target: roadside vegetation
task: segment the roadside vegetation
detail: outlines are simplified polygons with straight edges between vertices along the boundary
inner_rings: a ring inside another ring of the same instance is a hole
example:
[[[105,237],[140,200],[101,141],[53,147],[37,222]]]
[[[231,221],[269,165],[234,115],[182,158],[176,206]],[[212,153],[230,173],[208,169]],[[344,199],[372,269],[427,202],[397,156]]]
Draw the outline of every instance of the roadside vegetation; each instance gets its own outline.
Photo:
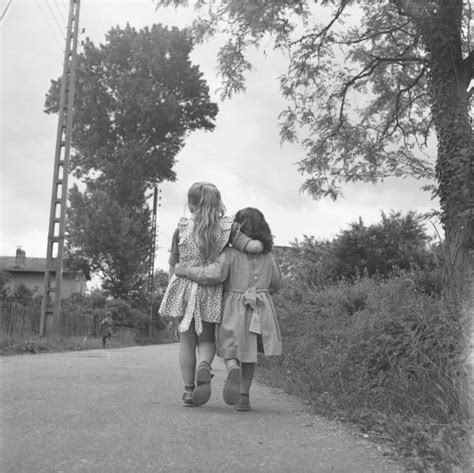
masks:
[[[354,423],[363,434],[376,441],[389,442],[405,462],[410,471],[433,472],[467,471],[469,431],[468,349],[468,321],[454,316],[448,302],[442,295],[442,274],[439,268],[443,257],[443,244],[432,245],[423,230],[421,218],[411,213],[404,217],[398,214],[382,215],[382,223],[366,227],[360,220],[329,243],[306,237],[279,255],[286,278],[284,288],[275,297],[283,337],[284,353],[280,359],[261,359],[260,379],[306,399],[318,414]]]

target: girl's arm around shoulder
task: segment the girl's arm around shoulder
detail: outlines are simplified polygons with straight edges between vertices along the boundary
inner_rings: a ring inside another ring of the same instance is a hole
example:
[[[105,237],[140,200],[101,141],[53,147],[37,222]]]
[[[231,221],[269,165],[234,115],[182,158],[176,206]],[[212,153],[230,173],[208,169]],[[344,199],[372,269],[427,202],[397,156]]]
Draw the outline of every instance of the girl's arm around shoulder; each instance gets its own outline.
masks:
[[[229,268],[228,258],[226,256],[228,250],[224,250],[219,256],[218,261],[202,267],[199,266],[187,267],[179,263],[175,267],[175,275],[182,277],[186,277],[190,280],[204,286],[210,286],[220,284],[227,279]]]
[[[247,236],[247,235],[240,231],[240,224],[233,222],[232,228],[230,242],[232,246],[240,251],[253,254],[258,254],[262,253],[264,249],[263,244],[260,240],[254,240]]]
[[[277,262],[276,261],[274,256],[270,253],[271,258],[272,262],[272,274],[270,283],[269,288],[270,293],[272,293],[276,292],[281,288],[282,280],[282,276],[281,271]]]

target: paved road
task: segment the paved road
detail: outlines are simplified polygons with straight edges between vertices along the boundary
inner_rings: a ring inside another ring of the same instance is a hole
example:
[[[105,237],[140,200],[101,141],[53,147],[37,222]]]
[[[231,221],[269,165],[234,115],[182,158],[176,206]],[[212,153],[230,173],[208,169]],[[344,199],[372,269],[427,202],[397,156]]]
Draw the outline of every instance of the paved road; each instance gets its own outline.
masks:
[[[225,375],[223,364],[219,361],[214,365],[213,395],[207,404],[198,408],[186,408],[181,405],[182,384],[177,361],[178,344],[145,347],[8,357],[1,358],[1,471],[6,473],[137,472],[340,472],[360,473],[377,472],[399,472],[404,470],[384,457],[380,449],[357,435],[352,435],[336,423],[315,417],[298,399],[257,383],[252,392],[253,412],[247,413],[237,412],[222,401],[221,391]]]

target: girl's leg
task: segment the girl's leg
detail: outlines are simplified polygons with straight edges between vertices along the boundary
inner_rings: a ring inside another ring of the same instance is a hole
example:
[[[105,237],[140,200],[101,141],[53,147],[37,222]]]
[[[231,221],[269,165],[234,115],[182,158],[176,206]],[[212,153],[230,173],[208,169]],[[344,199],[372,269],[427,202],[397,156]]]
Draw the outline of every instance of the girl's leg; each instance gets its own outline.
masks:
[[[224,386],[223,391],[223,398],[225,403],[229,405],[235,405],[238,403],[240,396],[241,370],[238,359],[233,358],[231,359],[225,359],[225,363],[227,370],[227,375]]]
[[[196,387],[192,395],[193,402],[197,405],[201,405],[205,403],[210,399],[211,393],[211,364],[214,358],[216,352],[215,337],[215,324],[206,322],[202,322],[203,327],[203,331],[198,337],[198,342],[199,364],[196,371]]]
[[[240,392],[244,394],[249,394],[250,389],[253,379],[255,371],[256,363],[242,363],[241,366],[242,373],[240,387]]]
[[[241,411],[250,411],[251,407],[249,397],[249,393],[250,389],[253,379],[255,371],[256,363],[242,363],[241,368],[242,374],[240,386],[240,398],[238,402],[235,407],[236,410]]]
[[[201,333],[198,338],[198,344],[199,362],[206,362],[210,366],[212,363],[216,353],[215,328],[216,324],[202,321],[202,325],[203,329]]]
[[[193,386],[195,383],[196,357],[197,336],[192,325],[187,332],[180,333],[179,361],[182,375],[185,386]]]

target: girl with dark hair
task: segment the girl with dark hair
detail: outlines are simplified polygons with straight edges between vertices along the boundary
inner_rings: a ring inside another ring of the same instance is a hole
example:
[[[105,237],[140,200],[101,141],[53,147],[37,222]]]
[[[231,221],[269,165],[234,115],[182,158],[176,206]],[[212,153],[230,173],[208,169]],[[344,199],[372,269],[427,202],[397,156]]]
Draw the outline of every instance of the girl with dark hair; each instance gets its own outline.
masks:
[[[177,264],[175,268],[175,275],[185,277],[202,285],[217,284],[224,281],[224,296],[221,322],[217,329],[217,354],[224,358],[227,369],[227,375],[223,392],[224,401],[239,411],[251,411],[249,395],[257,361],[257,353],[260,346],[266,356],[280,355],[282,351],[281,335],[271,294],[279,289],[281,284],[281,272],[271,252],[273,241],[270,229],[262,213],[256,208],[246,208],[236,213],[235,222],[240,225],[240,231],[252,240],[261,240],[264,249],[262,254],[253,254],[245,253],[234,248],[226,248],[220,256],[218,262],[202,267]]]

